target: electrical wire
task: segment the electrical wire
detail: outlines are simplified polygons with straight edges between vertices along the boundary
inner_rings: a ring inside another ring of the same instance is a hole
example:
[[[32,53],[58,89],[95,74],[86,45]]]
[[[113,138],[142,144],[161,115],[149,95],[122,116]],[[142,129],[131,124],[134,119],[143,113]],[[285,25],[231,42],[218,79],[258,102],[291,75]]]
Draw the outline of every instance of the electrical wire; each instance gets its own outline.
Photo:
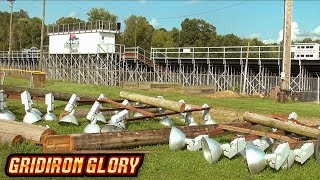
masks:
[[[206,14],[216,12],[229,8],[239,5],[240,5],[250,0],[244,0],[246,1],[237,2],[239,3],[231,4],[231,5],[216,9],[203,12],[190,14],[178,16],[166,17],[159,17],[155,19],[158,19],[165,20],[170,19],[185,18],[185,17],[194,16]]]
[[[26,5],[22,7],[14,7],[15,10],[18,10],[23,9],[23,10],[32,5],[35,5],[33,4],[37,1],[32,1]]]
[[[89,10],[82,8],[81,7],[67,1],[63,1],[63,2],[72,6],[73,7],[75,7],[87,13],[88,11],[89,13]]]

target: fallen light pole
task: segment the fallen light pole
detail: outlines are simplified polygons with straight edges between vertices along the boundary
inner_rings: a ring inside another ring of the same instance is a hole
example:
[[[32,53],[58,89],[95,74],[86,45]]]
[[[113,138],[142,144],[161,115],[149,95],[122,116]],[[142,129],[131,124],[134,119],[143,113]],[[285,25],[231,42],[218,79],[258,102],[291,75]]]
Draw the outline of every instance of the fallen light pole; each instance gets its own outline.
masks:
[[[120,97],[127,99],[132,101],[139,102],[151,105],[158,107],[165,108],[165,109],[174,111],[179,112],[184,112],[185,108],[185,104],[169,100],[153,97],[146,96],[138,94],[128,93],[130,92],[121,91],[120,93]]]
[[[287,131],[288,132],[290,132],[309,137],[314,138],[318,138],[316,137],[320,134],[320,130],[302,125],[296,124],[292,122],[288,121],[287,122],[276,120],[278,119],[271,118],[257,114],[248,112],[245,112],[243,116],[243,119],[246,121],[262,125]]]
[[[33,98],[35,98],[39,100],[45,100],[45,95],[49,93],[52,93],[53,97],[54,95],[55,100],[64,101],[69,101],[69,100],[72,95],[72,93],[70,93],[54,92],[41,90],[28,88],[15,87],[9,86],[3,86],[3,90],[5,91],[8,96],[8,98],[15,97],[13,98],[19,97],[21,93],[22,93],[26,90],[29,92],[33,100]],[[82,104],[90,104],[95,103],[93,102],[97,100],[97,98],[93,96],[79,96],[79,98],[77,101],[79,105]],[[116,102],[120,102],[123,100],[113,100]]]
[[[149,145],[164,144],[169,142],[170,128],[164,128],[162,129],[145,130],[135,131],[131,131],[113,132],[93,134],[81,134],[59,135],[48,136],[45,143],[43,147],[44,152],[70,152],[76,150],[104,150],[109,149],[128,148],[137,147],[143,145]],[[199,126],[187,126],[177,127],[188,137],[195,137],[199,135],[206,134],[210,136],[221,135],[224,131],[217,125],[201,125]],[[237,123],[232,123],[228,125],[241,127],[250,128],[252,124],[245,122],[241,122]]]
[[[157,113],[155,113],[153,117],[158,117],[170,115],[180,114],[180,112],[173,112],[175,111],[171,112]],[[193,108],[183,111],[186,112],[191,112],[196,111],[207,110],[211,108],[209,107],[199,107],[197,108]],[[141,116],[139,117],[134,117],[126,119],[126,121],[132,121],[146,118],[149,118],[145,116]]]

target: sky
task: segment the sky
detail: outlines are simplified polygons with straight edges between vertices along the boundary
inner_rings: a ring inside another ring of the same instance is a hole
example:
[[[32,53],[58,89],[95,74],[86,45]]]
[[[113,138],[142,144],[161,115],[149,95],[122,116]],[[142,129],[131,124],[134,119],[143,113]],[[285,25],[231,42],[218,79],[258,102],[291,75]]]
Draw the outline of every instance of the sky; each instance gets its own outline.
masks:
[[[279,42],[282,38],[282,34],[284,14],[284,0],[271,0],[267,1],[257,0],[231,1],[203,0],[187,0],[173,1],[165,0],[161,1],[149,0],[137,0],[125,1],[121,0],[79,1],[70,1],[46,0],[46,24],[51,24],[61,17],[74,17],[87,20],[87,12],[92,8],[104,8],[113,14],[118,15],[118,21],[124,24],[124,20],[133,14],[143,16],[156,28],[165,28],[170,31],[173,27],[181,29],[181,22],[186,18],[195,18],[202,19],[215,26],[218,34],[226,34],[233,33],[243,38],[252,38],[256,37],[265,42]],[[320,39],[320,22],[319,17],[320,1],[314,0],[310,1],[306,0],[293,0],[292,37],[293,40],[301,40],[307,37],[314,39]],[[18,11],[19,9],[23,9],[27,11],[30,17],[42,17],[42,0],[29,1],[23,0],[16,0],[14,3],[14,11]],[[0,11],[10,11],[9,3],[5,0],[0,0]]]

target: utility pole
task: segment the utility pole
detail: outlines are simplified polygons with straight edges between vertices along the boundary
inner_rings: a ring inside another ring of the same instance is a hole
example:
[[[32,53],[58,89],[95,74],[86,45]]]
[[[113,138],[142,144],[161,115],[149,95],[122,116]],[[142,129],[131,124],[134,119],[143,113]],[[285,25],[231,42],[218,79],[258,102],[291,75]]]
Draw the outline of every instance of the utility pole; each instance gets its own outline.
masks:
[[[285,19],[284,19],[283,48],[283,58],[282,67],[281,80],[282,78],[281,87],[282,91],[289,92],[290,88],[291,67],[291,32],[292,12],[292,0],[284,0],[285,6],[284,13]]]
[[[244,77],[243,86],[242,93],[244,94],[246,93],[247,79],[248,64],[249,52],[250,42],[248,42],[247,49],[246,61],[244,73]]]
[[[41,37],[40,52],[40,58],[39,65],[39,69],[40,71],[44,70],[42,69],[43,65],[42,66],[43,62],[43,50],[44,36],[44,32],[45,16],[45,2],[46,4],[45,0],[43,0],[43,9],[42,20],[41,33]]]
[[[10,16],[10,23],[9,38],[9,50],[8,54],[9,52],[8,57],[8,68],[10,68],[11,62],[11,58],[12,42],[12,27],[13,11],[13,4],[15,0],[8,0],[6,1],[10,2],[11,15]]]
[[[138,32],[136,32],[138,20],[135,20],[135,47],[137,47],[136,42],[137,44],[136,40],[137,41],[136,33]]]

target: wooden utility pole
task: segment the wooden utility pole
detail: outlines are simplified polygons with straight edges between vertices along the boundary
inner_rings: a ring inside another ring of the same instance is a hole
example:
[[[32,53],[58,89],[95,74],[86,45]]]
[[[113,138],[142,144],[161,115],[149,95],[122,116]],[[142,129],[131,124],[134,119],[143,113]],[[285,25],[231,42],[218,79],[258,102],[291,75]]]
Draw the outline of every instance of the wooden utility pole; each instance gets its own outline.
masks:
[[[13,17],[13,4],[15,0],[8,0],[9,3],[10,1],[10,8],[11,12],[10,19],[10,23],[9,38],[9,50],[8,54],[9,52],[8,57],[8,68],[10,68],[11,62],[11,57],[12,41],[12,23],[13,19],[12,21]]]
[[[282,81],[281,86],[282,91],[284,91],[288,92],[290,89],[291,66],[291,32],[292,12],[292,0],[284,0],[285,2],[284,17],[283,44],[283,56],[282,69],[281,77]]]
[[[262,125],[283,130],[289,132],[295,133],[300,135],[309,137],[314,138],[318,138],[316,137],[320,134],[320,130],[315,128],[310,127],[303,125],[301,125],[297,124],[290,120],[286,122],[272,118],[267,117],[262,115],[257,114],[248,112],[245,112],[243,115],[243,120],[253,123]]]
[[[155,107],[159,107],[178,112],[184,112],[185,110],[185,103],[181,103],[174,101],[163,99],[152,97],[132,93],[124,91],[121,91],[120,93],[120,97],[129,100],[139,102],[155,106]]]
[[[42,71],[43,57],[43,50],[44,36],[44,32],[45,16],[45,0],[43,0],[43,9],[42,20],[41,33],[41,37],[40,52],[40,59],[39,66],[39,70]]]
[[[245,94],[246,90],[247,82],[247,78],[248,64],[249,52],[250,42],[248,42],[247,51],[246,60],[244,76],[243,88],[242,93]]]

